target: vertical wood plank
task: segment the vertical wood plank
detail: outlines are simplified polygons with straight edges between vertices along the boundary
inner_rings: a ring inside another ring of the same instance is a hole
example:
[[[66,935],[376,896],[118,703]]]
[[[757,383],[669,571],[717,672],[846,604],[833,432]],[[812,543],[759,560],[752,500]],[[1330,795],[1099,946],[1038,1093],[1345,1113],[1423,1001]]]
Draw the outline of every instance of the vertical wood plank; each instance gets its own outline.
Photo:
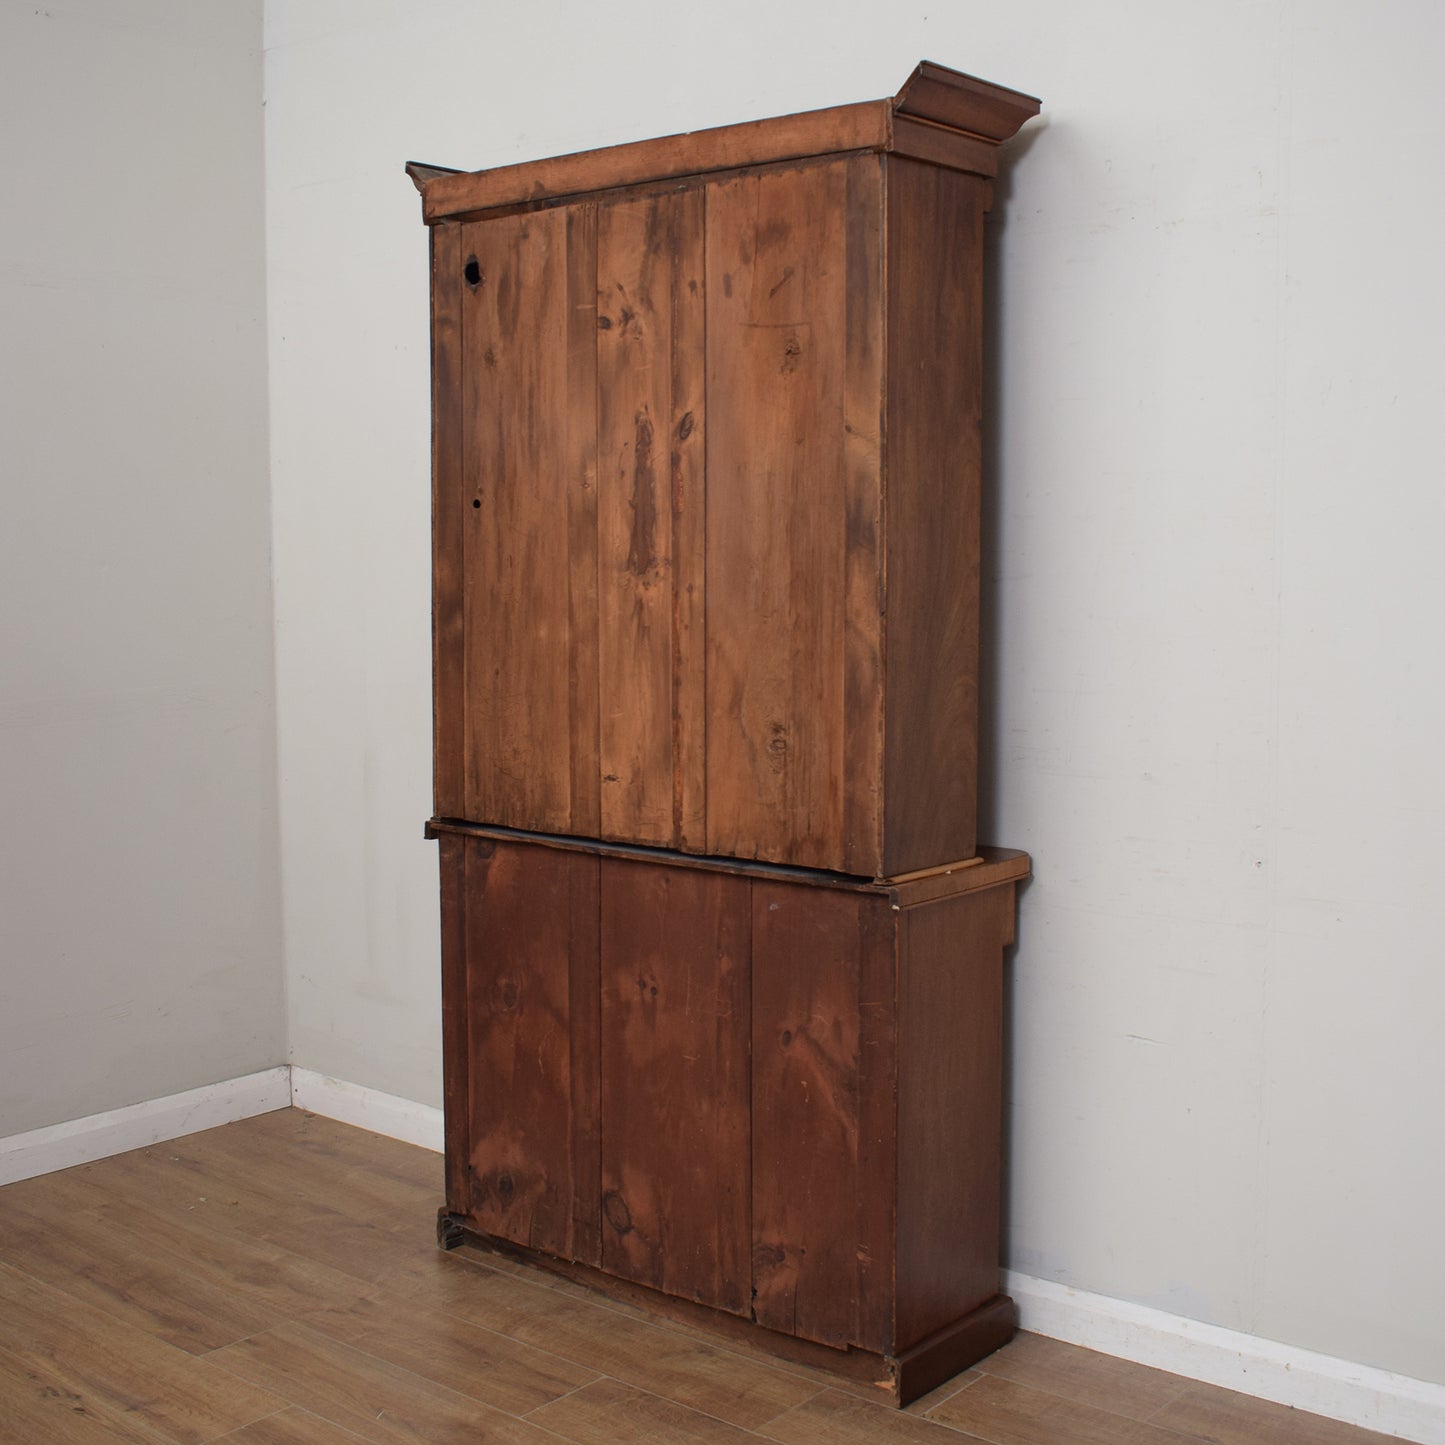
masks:
[[[570,752],[570,831],[594,837],[601,833],[599,758],[597,381],[597,206],[584,200],[567,207],[567,406],[566,410],[568,553],[567,585],[570,646],[569,694]]]
[[[466,841],[454,834],[442,834],[439,840],[441,911],[441,970],[444,1107],[444,1145],[447,1210],[464,1216],[471,1210],[469,1165],[471,1149],[469,1023],[466,903]]]
[[[602,864],[602,1163],[603,1265],[611,1273],[735,1313],[747,1314],[749,1294],[749,883],[739,877],[606,858]]]
[[[875,876],[882,872],[883,625],[884,577],[882,495],[885,413],[884,386],[883,157],[869,154],[847,161],[847,219],[846,368],[844,380],[844,513],[845,517],[842,808],[842,847],[840,869]]]
[[[596,857],[530,846],[472,839],[468,841],[466,915],[470,1022],[471,1214],[480,1230],[571,1259],[575,1241],[574,1220],[592,1206],[578,1193],[585,1185],[574,1168],[574,1097],[580,1082],[573,1079],[572,985],[587,973],[583,961],[597,956],[597,914],[589,909],[590,892],[577,873],[597,869]]]
[[[568,832],[572,828],[571,626],[567,428],[558,424],[569,397],[567,366],[570,334],[566,208],[470,223],[462,228],[464,369],[463,404],[467,746],[465,817],[539,831]]]
[[[982,251],[986,180],[891,156],[886,169],[888,266],[886,548],[885,876],[972,856],[976,850],[982,365]]]
[[[758,881],[753,884],[753,1279],[755,1319],[769,1328],[835,1346],[857,1343],[861,1191],[887,1187],[878,1179],[859,1179],[860,943],[867,900],[832,890]]]
[[[673,847],[692,852],[706,851],[706,650],[705,613],[706,579],[706,403],[705,191],[699,185],[676,196],[678,243],[672,258],[672,403],[670,452],[673,556],[672,682],[673,686]]]
[[[462,330],[461,301],[463,263],[460,225],[443,223],[430,231],[432,386],[433,655],[434,813],[435,817],[463,816],[466,737],[463,538]]]
[[[572,1177],[572,1257],[582,1263],[601,1265],[601,1146],[600,961],[600,860],[595,856],[578,854],[571,857],[569,909],[572,921],[569,960],[569,1017]]]
[[[1002,1115],[1002,950],[1013,929],[1014,886],[1008,883],[904,909],[900,940],[898,1026],[898,1173],[897,1348],[904,1350],[978,1306],[999,1291]]]
[[[600,670],[608,682],[599,720],[602,836],[666,846],[674,838],[673,677],[674,546],[670,478],[673,348],[672,267],[679,240],[676,198],[665,195],[618,201],[603,207],[598,219],[597,272],[598,511]]]
[[[855,1344],[892,1355],[895,1338],[895,1272],[898,1089],[897,1016],[898,942],[900,916],[885,896],[859,903],[859,1111],[857,1196],[858,1202],[858,1323]]]
[[[842,867],[843,722],[847,536],[844,478],[844,394],[847,305],[847,166],[841,161],[711,183],[707,195],[707,754],[707,851],[821,867]]]

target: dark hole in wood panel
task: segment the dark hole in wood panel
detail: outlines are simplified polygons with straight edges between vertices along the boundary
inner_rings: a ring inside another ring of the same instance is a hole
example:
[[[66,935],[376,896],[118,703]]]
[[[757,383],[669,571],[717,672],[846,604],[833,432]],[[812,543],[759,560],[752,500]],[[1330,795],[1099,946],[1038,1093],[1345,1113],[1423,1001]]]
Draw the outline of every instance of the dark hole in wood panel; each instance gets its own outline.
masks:
[[[482,280],[482,273],[476,256],[468,257],[464,270],[465,279],[469,286],[476,287],[480,285]]]

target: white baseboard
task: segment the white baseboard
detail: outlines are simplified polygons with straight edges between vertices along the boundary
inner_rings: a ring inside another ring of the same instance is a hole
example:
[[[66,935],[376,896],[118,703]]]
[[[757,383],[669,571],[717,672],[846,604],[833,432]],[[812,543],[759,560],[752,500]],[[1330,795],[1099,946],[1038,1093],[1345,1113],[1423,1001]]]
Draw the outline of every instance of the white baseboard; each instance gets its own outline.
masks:
[[[290,1069],[283,1065],[245,1076],[0,1139],[0,1185],[60,1170],[289,1106],[291,1099]]]
[[[1019,1305],[1023,1329],[1424,1445],[1445,1445],[1445,1387],[1275,1342],[1009,1271],[1004,1286]]]
[[[293,1065],[291,1072],[291,1100],[295,1106],[337,1121],[438,1152],[443,1148],[443,1113],[440,1109],[328,1076]]]

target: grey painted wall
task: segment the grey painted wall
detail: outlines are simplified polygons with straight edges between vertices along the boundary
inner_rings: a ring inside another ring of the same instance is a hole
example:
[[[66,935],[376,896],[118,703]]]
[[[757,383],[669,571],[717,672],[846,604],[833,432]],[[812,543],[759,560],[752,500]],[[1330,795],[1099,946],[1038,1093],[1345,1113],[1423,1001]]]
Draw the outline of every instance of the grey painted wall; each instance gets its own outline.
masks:
[[[5,136],[6,184],[0,192],[0,1003],[0,1136],[98,1112],[286,1062],[276,809],[266,387],[261,11],[259,0],[51,1],[0,7],[0,135]]]

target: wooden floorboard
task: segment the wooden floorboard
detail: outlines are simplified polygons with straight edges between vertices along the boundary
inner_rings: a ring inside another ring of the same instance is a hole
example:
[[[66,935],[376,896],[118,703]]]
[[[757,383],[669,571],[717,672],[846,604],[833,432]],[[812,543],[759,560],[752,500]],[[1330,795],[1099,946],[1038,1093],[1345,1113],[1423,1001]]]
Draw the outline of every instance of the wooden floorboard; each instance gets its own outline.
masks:
[[[438,1253],[432,1229],[443,1186],[440,1156],[295,1110],[285,1110],[0,1189],[0,1442],[233,1442],[237,1445],[337,1445],[357,1441],[630,1444],[768,1442],[782,1445],[1310,1445],[1381,1445],[1390,1438],[1029,1334],[1012,1344],[899,1413],[855,1385],[658,1318],[516,1262],[467,1249]]]

